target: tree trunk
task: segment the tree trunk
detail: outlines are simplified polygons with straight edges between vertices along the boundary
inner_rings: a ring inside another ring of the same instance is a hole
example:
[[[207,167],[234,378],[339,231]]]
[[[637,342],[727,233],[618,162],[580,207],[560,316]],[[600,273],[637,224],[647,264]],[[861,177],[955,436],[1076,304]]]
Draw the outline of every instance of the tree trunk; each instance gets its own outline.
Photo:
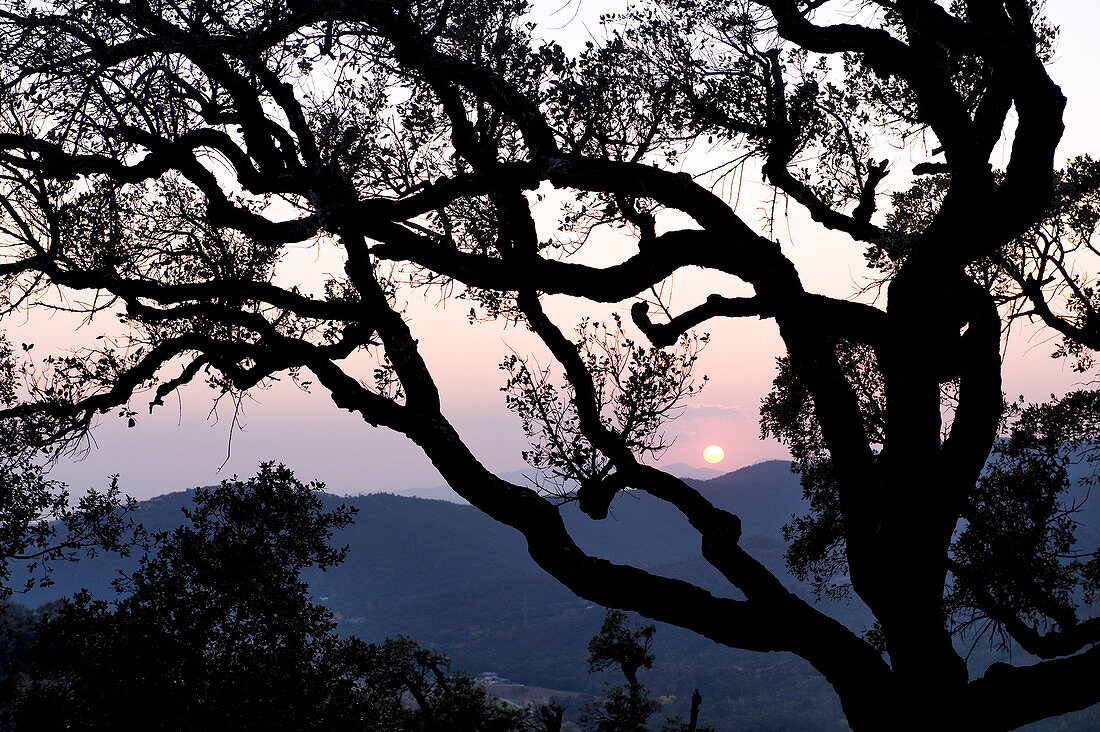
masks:
[[[702,700],[701,696],[697,688],[693,693],[692,698],[689,726],[689,732],[696,732],[697,728],[700,705]]]

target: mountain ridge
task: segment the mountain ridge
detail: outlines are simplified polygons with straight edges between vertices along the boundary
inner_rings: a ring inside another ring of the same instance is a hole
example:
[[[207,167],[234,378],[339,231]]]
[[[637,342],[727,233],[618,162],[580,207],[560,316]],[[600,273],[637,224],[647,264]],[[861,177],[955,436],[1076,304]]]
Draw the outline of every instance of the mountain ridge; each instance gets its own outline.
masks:
[[[341,630],[375,642],[401,633],[446,651],[460,668],[473,672],[492,671],[523,684],[601,695],[604,682],[621,683],[611,674],[587,674],[587,640],[599,629],[604,609],[577,597],[535,565],[519,532],[492,520],[470,505],[387,493],[371,493],[354,496],[322,495],[326,509],[345,504],[359,508],[355,523],[334,536],[336,545],[349,545],[348,560],[337,568],[302,573],[314,595],[336,613]],[[725,648],[684,629],[658,624],[655,667],[642,679],[657,694],[671,699],[664,712],[685,714],[692,689],[699,688],[704,698],[704,721],[718,729],[847,729],[836,696],[823,679],[804,661],[788,654],[759,654]],[[701,556],[699,536],[672,506],[639,491],[629,491],[617,497],[607,520],[593,522],[571,502],[559,508],[578,545],[592,554],[695,583],[718,596],[741,597]],[[766,461],[705,480],[686,480],[716,505],[742,517],[742,546],[784,581],[794,593],[813,602],[808,587],[787,574],[780,528],[791,516],[803,510],[802,489],[786,461]],[[55,567],[52,585],[14,599],[33,607],[86,587],[99,597],[111,599],[110,580],[136,566],[136,558],[101,557]],[[154,531],[182,524],[181,509],[190,503],[190,491],[175,491],[140,503],[134,518]],[[857,600],[849,604],[823,601],[815,605],[860,633],[871,625],[871,616]]]
[[[467,501],[459,496],[447,483],[426,487],[418,487],[390,490],[376,491],[400,496],[426,498],[467,505]],[[729,474],[713,468],[692,466],[682,461],[669,464],[656,466],[677,477],[701,481],[717,478]],[[537,471],[527,469],[504,472],[499,475],[502,479],[521,485],[530,486],[536,483]],[[360,493],[347,495],[370,495]],[[730,472],[736,472],[749,465]]]

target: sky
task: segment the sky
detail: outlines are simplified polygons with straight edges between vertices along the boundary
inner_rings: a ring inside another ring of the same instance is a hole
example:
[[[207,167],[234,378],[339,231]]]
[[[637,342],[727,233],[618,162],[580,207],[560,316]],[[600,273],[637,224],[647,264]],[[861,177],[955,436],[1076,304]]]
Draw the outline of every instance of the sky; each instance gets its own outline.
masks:
[[[82,454],[61,460],[52,474],[78,491],[106,485],[110,475],[119,474],[121,488],[138,499],[216,482],[233,475],[250,476],[262,459],[286,462],[302,479],[323,481],[332,492],[351,494],[437,485],[442,482],[428,460],[404,436],[367,425],[360,418],[336,408],[322,390],[307,394],[286,381],[248,397],[234,429],[231,404],[211,409],[210,391],[190,389],[151,414],[144,414],[147,398],[132,401],[142,414],[133,430],[111,415],[105,415]],[[499,362],[511,352],[528,353],[537,347],[522,329],[494,324],[471,326],[466,319],[469,303],[414,295],[407,306],[412,326],[442,391],[444,411],[479,458],[491,469],[505,472],[524,468],[520,453],[526,446],[518,420],[505,408]],[[782,347],[773,322],[741,319],[708,322],[711,341],[701,356],[697,373],[710,376],[706,387],[665,430],[674,442],[661,461],[703,465],[702,450],[713,443],[725,448],[725,460],[714,467],[731,470],[765,459],[787,457],[782,445],[759,439],[758,406],[768,391]],[[1100,107],[1100,46],[1100,4],[1081,0],[1048,0],[1047,13],[1062,29],[1051,73],[1068,97],[1067,131],[1058,153],[1063,160],[1082,153],[1100,154],[1100,138],[1094,130]],[[864,282],[861,248],[814,225],[792,208],[790,221],[776,233],[786,254],[794,260],[809,290],[846,297]],[[1047,332],[1022,327],[1010,340],[1005,367],[1005,392],[1037,399],[1070,389],[1082,379],[1063,362],[1048,358],[1053,346]],[[623,9],[624,2],[535,1],[542,34],[575,45],[598,31],[598,13]],[[36,342],[39,352],[88,340],[103,328],[100,320],[73,334],[71,321],[59,317],[3,324],[12,342]],[[674,309],[687,309],[713,292],[742,295],[746,290],[736,282],[686,270],[672,281]],[[339,268],[339,262],[305,246],[289,255],[283,274],[308,279]],[[554,297],[547,309],[564,330],[585,314],[607,315],[568,298]],[[625,253],[624,244],[608,237],[586,255],[595,263]],[[760,223],[759,202],[743,192],[739,212],[750,224]],[[884,150],[900,170],[910,165],[897,150]],[[548,228],[552,216],[538,222]],[[363,363],[365,377],[372,364]]]

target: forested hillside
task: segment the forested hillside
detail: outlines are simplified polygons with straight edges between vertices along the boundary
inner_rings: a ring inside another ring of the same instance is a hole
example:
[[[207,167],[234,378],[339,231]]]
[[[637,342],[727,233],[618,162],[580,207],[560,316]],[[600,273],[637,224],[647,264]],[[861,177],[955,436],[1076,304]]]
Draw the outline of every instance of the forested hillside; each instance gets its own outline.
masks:
[[[577,597],[537,568],[527,554],[522,537],[467,505],[380,493],[346,498],[324,496],[327,509],[344,502],[360,509],[353,524],[335,537],[335,544],[349,544],[348,561],[332,570],[305,574],[317,598],[336,612],[343,630],[371,642],[402,634],[445,650],[458,667],[473,673],[491,671],[519,683],[600,695],[606,681],[617,683],[613,674],[587,674],[587,641],[599,628],[605,611]],[[667,698],[666,713],[686,713],[691,691],[698,687],[704,696],[703,720],[719,729],[847,729],[834,692],[804,661],[788,654],[756,654],[722,647],[682,629],[660,624],[655,641],[656,664],[644,681],[656,695]],[[701,559],[697,538],[677,512],[648,495],[631,492],[617,498],[608,521],[593,522],[569,504],[561,509],[578,543],[589,551],[724,592],[716,571]],[[809,588],[790,577],[784,566],[781,526],[801,509],[801,489],[787,462],[771,461],[694,484],[716,504],[744,517],[744,546],[772,570],[783,575],[798,594],[809,597]],[[53,585],[15,598],[32,607],[85,587],[100,597],[111,597],[110,580],[137,564],[108,556],[55,568]],[[191,494],[182,491],[141,503],[136,518],[151,530],[178,525]],[[851,627],[864,630],[871,621],[859,602],[829,602],[824,607]],[[1092,504],[1078,516],[1083,524],[1100,527],[1100,505]],[[1055,720],[1042,728],[1060,729]]]

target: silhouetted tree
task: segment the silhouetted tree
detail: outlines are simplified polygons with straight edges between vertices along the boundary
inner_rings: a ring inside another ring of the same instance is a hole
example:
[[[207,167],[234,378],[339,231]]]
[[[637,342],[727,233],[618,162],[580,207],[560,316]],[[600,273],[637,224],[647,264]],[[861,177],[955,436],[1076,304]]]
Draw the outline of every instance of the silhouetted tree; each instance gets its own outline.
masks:
[[[137,537],[137,529],[129,513],[134,500],[123,496],[114,477],[105,491],[90,490],[74,502],[65,485],[49,478],[48,466],[50,455],[43,451],[41,436],[53,427],[48,417],[33,415],[28,418],[17,418],[0,421],[0,633],[8,619],[7,610],[13,591],[50,583],[50,563],[56,561],[75,561],[83,557],[91,557],[104,550],[126,554]],[[11,407],[17,403],[21,380],[15,357],[6,338],[0,335],[0,406]],[[13,571],[20,569],[16,588],[12,586]]]
[[[394,730],[405,732],[446,732],[457,730],[475,732],[518,732],[529,729],[533,716],[529,717],[529,711],[489,698],[484,688],[467,675],[450,671],[448,659],[444,655],[423,648],[408,638],[388,639],[383,645],[368,645],[358,663],[362,674],[360,687],[367,698],[368,715],[365,729],[381,731]]]
[[[561,732],[563,724],[565,709],[566,708],[554,701],[551,701],[546,704],[534,708],[531,712],[531,728],[536,732]]]
[[[450,671],[447,658],[400,637],[378,645],[336,636],[333,612],[313,602],[299,573],[305,567],[329,568],[343,561],[347,549],[331,547],[332,534],[352,521],[353,509],[322,510],[316,484],[301,484],[285,466],[265,464],[253,478],[194,491],[194,508],[185,511],[189,524],[155,535],[155,547],[123,585],[130,593],[113,603],[93,599],[85,592],[51,606],[37,627],[24,673],[9,680],[9,721],[15,729],[120,729],[139,721],[143,728],[172,730],[201,728],[375,730],[379,732],[508,731],[522,729],[524,713],[491,700],[472,678]]]
[[[21,605],[5,601],[2,609],[3,626],[0,630],[0,689],[3,689],[7,680],[12,674],[19,673],[33,637],[33,629],[39,618],[35,612]],[[4,705],[0,704],[0,710]]]
[[[650,717],[661,709],[661,703],[648,695],[647,689],[641,684],[609,687],[604,699],[587,705],[583,711],[580,718],[582,729],[592,732],[648,732],[649,728],[647,722]]]
[[[1059,350],[1087,369],[1100,341],[1095,282],[1087,273],[1095,223],[1095,166],[1085,160],[1054,173],[1065,99],[1046,71],[1055,33],[1034,0],[733,0],[727,3],[654,0],[617,19],[608,38],[573,55],[534,36],[521,0],[321,2],[317,0],[59,0],[34,7],[8,0],[0,17],[5,258],[1,265],[11,307],[50,305],[56,287],[90,311],[114,307],[127,326],[112,346],[39,365],[28,403],[4,410],[10,416],[50,415],[59,441],[83,436],[98,413],[116,410],[133,422],[132,396],[152,388],[151,404],[200,377],[234,397],[278,374],[312,378],[340,407],[410,437],[468,502],[523,533],[534,561],[584,598],[682,626],[730,647],[799,654],[829,680],[854,728],[1010,728],[1100,701],[1100,627],[1064,609],[1096,572],[1086,557],[1066,570],[1058,557],[1066,541],[1053,490],[1007,474],[1034,462],[1011,447],[986,468],[1005,418],[1000,355],[1005,323],[1020,315],[1040,320],[1066,338]],[[788,353],[766,429],[789,441],[810,496],[811,515],[791,529],[795,566],[840,568],[879,622],[873,643],[800,599],[739,545],[741,522],[683,482],[638,459],[660,445],[660,423],[689,392],[693,326],[732,316],[773,320]],[[533,458],[570,478],[545,493],[499,479],[483,466],[448,419],[403,302],[415,288],[437,288],[473,302],[471,317],[521,320],[542,340],[566,384],[513,362],[510,395],[534,441]],[[674,504],[700,534],[702,553],[744,596],[738,600],[586,554],[569,536],[555,504],[575,498],[594,519],[628,486]],[[809,292],[773,235],[776,213],[791,203],[865,250],[887,297],[874,305]],[[952,640],[959,613],[986,617],[1045,659],[1032,665],[995,664],[973,681]],[[543,294],[633,305],[630,318],[654,348],[637,347],[584,323],[576,343],[553,322]],[[750,160],[775,190],[764,235],[750,227],[710,185]],[[322,289],[310,292],[278,267],[285,248],[305,241],[336,248],[347,264]],[[688,266],[738,278],[753,291],[743,296],[691,293],[698,303],[677,313],[660,284]],[[1011,542],[1017,528],[1001,511],[1028,517],[1042,579],[1023,578],[1029,559],[988,569],[982,541]],[[569,254],[600,246],[599,228],[616,229],[638,245],[616,264]],[[887,142],[919,161],[910,176],[873,157]],[[562,199],[559,232],[547,238],[532,211]],[[897,181],[890,211],[875,216],[890,179]],[[371,378],[358,372],[364,350],[380,364]],[[703,140],[714,146],[703,161],[688,148]]]
[[[642,668],[651,669],[654,657],[651,652],[653,636],[657,628],[651,624],[633,629],[627,625],[628,619],[624,612],[617,610],[608,610],[599,633],[588,642],[590,672],[600,671],[615,666],[619,668],[630,685],[638,685],[637,671]]]
[[[187,525],[155,535],[155,546],[124,584],[131,592],[113,603],[93,599],[86,591],[57,604],[39,624],[11,716],[16,729],[53,728],[116,729],[135,719],[152,729],[178,729],[225,724],[241,729],[300,728],[347,728],[364,713],[357,684],[357,655],[364,650],[361,643],[338,639],[331,611],[312,603],[299,571],[308,566],[327,568],[341,561],[345,552],[328,545],[333,532],[351,521],[351,512],[344,508],[322,513],[313,486],[299,483],[286,467],[267,464],[247,482],[227,481],[217,488],[195,490],[195,508],[186,511]]]
[[[625,613],[613,609],[608,611],[600,630],[589,642],[589,671],[594,672],[617,666],[627,681],[626,686],[610,687],[604,699],[586,706],[581,718],[585,728],[597,732],[647,732],[647,720],[662,707],[661,703],[650,697],[645,686],[638,681],[637,673],[640,668],[651,668],[654,658],[651,652],[652,639],[657,627],[650,625],[631,628]]]
[[[654,658],[651,649],[656,627],[652,625],[630,627],[626,614],[618,610],[608,610],[599,633],[589,641],[589,671],[594,672],[618,666],[628,684],[609,688],[606,698],[586,706],[581,717],[582,724],[596,732],[644,732],[650,729],[647,720],[661,709],[662,704],[651,696],[637,676],[638,670],[651,668]],[[680,715],[669,717],[661,728],[662,732],[710,732],[710,727],[698,727],[698,716],[701,697],[696,689],[693,695],[690,719],[686,724]]]
[[[699,715],[702,702],[702,698],[697,689],[694,691],[691,698],[691,706],[689,714],[689,718],[687,722],[683,721],[682,715],[677,715],[669,717],[661,728],[661,732],[714,732],[714,728],[708,725],[699,725]]]

